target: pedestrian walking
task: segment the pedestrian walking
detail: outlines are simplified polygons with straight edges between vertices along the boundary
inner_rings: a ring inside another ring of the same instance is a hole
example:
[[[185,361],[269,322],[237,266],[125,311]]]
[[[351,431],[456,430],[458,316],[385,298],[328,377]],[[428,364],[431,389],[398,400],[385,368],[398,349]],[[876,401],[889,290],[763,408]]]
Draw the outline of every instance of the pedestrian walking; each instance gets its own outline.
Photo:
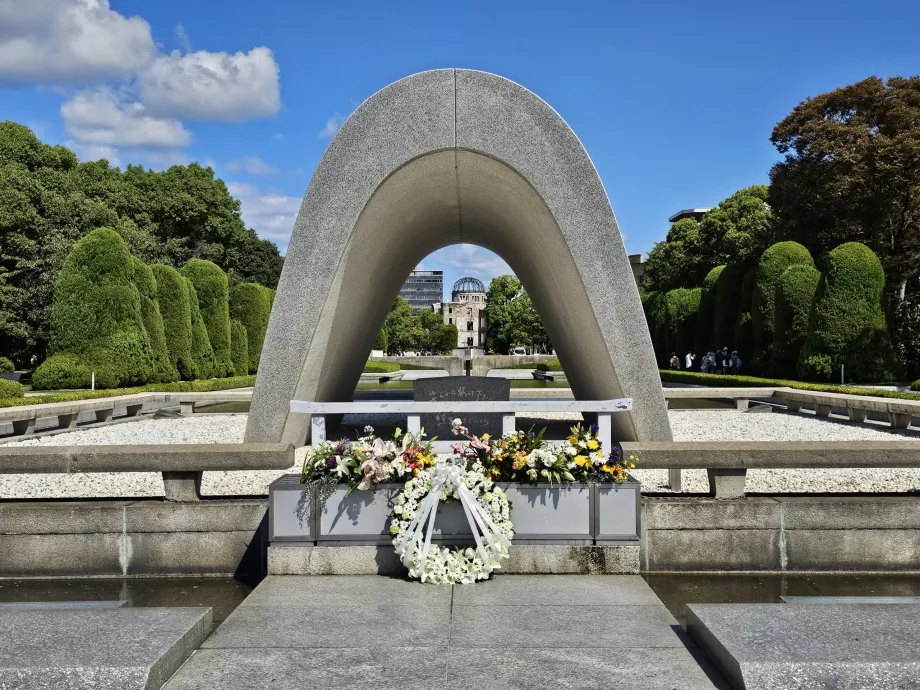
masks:
[[[696,357],[693,353],[688,351],[685,357],[685,367],[687,370],[691,370]]]
[[[672,352],[670,359],[669,365],[671,370],[680,370],[680,362],[676,354],[677,353]]]

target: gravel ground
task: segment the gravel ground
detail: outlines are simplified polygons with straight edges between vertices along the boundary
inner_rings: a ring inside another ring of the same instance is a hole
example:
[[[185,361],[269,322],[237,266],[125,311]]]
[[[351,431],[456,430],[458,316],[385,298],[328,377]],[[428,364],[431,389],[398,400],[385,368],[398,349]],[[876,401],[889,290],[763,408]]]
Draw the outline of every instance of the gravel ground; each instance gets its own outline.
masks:
[[[817,440],[840,441],[869,440],[920,440],[920,430],[891,431],[886,425],[817,419],[807,414],[763,413],[744,413],[732,410],[673,410],[669,412],[675,441],[720,441]],[[8,443],[12,446],[173,443],[233,443],[242,441],[247,417],[244,413],[225,415],[201,415],[185,418],[147,419]],[[866,469],[752,470],[748,472],[747,490],[752,493],[899,492],[920,491],[920,472],[919,468],[890,470]],[[163,496],[162,476],[157,473],[99,473],[80,475],[0,475],[0,498],[70,498]],[[287,471],[205,472],[202,493],[214,496],[266,494],[266,485]],[[635,475],[649,492],[666,492],[666,470],[636,470]],[[683,474],[683,493],[700,493],[709,490],[704,470],[686,470]],[[525,424],[577,422],[573,415],[548,413],[521,420]],[[357,428],[374,421],[381,427],[398,424],[398,420],[371,419],[353,415],[346,418],[344,426]],[[299,449],[293,471],[299,471],[306,449]]]

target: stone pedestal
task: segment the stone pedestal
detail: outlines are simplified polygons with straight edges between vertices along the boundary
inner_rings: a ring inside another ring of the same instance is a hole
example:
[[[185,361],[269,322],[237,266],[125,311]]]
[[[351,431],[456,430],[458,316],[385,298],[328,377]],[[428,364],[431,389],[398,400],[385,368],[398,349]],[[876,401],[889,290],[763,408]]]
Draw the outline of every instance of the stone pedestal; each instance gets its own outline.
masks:
[[[505,401],[510,399],[510,381],[504,378],[492,377],[437,377],[416,380],[413,384],[415,401]],[[502,414],[468,414],[462,415],[450,412],[421,415],[421,424],[429,438],[436,437],[442,440],[451,440],[451,421],[459,416],[474,435],[481,435],[486,432],[496,437],[502,436]]]

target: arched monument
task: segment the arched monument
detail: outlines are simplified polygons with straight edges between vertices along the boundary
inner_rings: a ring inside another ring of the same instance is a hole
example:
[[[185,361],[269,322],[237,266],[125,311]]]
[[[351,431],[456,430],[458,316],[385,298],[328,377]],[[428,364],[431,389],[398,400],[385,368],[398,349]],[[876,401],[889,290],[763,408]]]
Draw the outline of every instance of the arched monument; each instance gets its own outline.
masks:
[[[521,85],[491,74],[457,68],[423,72],[393,83],[366,100],[340,128],[317,167],[302,204],[286,256],[262,352],[246,434],[247,442],[303,442],[309,430],[309,417],[289,414],[290,400],[350,401],[372,344],[406,275],[428,254],[449,244],[472,243],[494,251],[510,265],[529,293],[563,365],[574,394],[579,399],[633,398],[633,412],[613,415],[613,435],[620,440],[670,441],[671,432],[649,333],[624,245],[606,193],[588,154],[572,130],[550,106]]]

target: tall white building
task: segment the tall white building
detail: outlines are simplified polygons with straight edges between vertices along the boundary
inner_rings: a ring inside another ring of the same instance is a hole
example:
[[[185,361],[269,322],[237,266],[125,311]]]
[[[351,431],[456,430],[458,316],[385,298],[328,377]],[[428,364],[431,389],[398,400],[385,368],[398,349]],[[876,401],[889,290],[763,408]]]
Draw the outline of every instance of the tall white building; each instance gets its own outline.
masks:
[[[473,354],[479,355],[484,354],[488,324],[485,310],[486,304],[486,289],[482,282],[475,278],[467,277],[460,279],[454,284],[451,295],[451,301],[441,303],[441,312],[444,324],[455,324],[458,331],[458,350],[472,349]]]

